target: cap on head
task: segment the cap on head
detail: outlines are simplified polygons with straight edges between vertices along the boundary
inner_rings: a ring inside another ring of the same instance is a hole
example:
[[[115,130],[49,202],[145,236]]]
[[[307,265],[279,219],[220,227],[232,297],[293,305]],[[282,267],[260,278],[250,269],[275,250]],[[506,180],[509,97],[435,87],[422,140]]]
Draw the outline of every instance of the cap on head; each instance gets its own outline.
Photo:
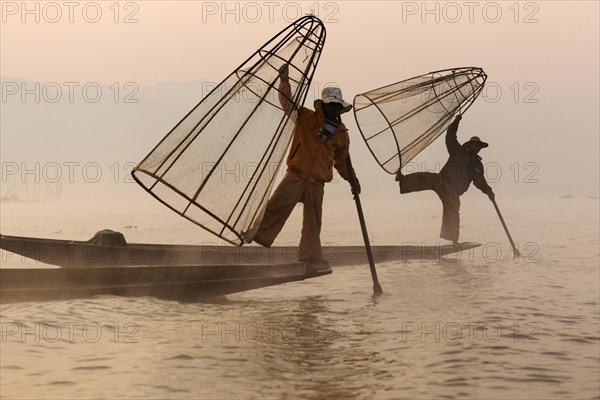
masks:
[[[471,139],[463,144],[464,147],[468,147],[474,144],[476,144],[480,146],[481,148],[485,148],[489,146],[488,143],[486,143],[480,140],[481,139],[477,136],[472,136]]]
[[[322,103],[326,103],[326,104],[334,102],[342,105],[342,109],[341,113],[344,113],[350,111],[352,107],[352,105],[344,101],[343,98],[341,89],[337,87],[330,86],[324,88],[321,93],[321,99],[315,100],[314,105],[315,109],[322,112]]]

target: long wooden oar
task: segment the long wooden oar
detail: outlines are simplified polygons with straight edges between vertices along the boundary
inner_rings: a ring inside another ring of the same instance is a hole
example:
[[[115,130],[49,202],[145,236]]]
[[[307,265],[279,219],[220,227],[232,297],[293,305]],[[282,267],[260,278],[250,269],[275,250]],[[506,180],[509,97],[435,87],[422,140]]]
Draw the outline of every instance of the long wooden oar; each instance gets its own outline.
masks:
[[[370,243],[367,230],[363,212],[362,207],[358,193],[355,193],[354,197],[361,226],[362,233],[364,241],[368,259],[370,267],[371,274],[373,282],[373,290],[375,295],[381,295],[383,292],[382,288],[378,280],[377,274],[374,262]],[[354,172],[350,156],[349,155],[346,161],[352,182],[352,188],[356,185]]]
[[[520,257],[520,254],[510,234],[502,215],[495,200],[495,198],[492,202],[495,208],[503,227],[512,246],[514,252],[514,256],[516,257]]]

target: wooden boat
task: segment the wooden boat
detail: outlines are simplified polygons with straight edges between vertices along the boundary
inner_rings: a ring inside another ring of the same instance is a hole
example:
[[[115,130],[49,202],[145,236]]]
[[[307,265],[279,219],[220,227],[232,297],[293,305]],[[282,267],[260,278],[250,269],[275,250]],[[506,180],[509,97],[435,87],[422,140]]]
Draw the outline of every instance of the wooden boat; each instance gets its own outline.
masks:
[[[195,301],[214,298],[228,294],[326,275],[331,273],[330,269],[308,276],[304,274],[304,266],[300,263],[280,265],[230,265],[208,266],[156,266],[110,267],[43,268],[27,269],[0,268],[0,300],[2,304],[15,302],[60,300],[89,297],[97,295],[148,296],[183,301]]]
[[[208,246],[145,244],[127,243],[123,235],[117,232],[107,230],[98,232],[90,241],[73,241],[0,235],[0,247],[8,252],[1,257],[6,264],[13,265],[18,262],[19,256],[65,268],[0,268],[0,302],[43,301],[86,297],[105,294],[125,296],[148,296],[187,301],[209,299],[233,293],[325,275],[332,271],[323,271],[311,276],[304,275],[303,264],[296,262],[297,247],[291,246],[267,248],[255,246],[238,247],[212,245]],[[479,246],[478,242],[456,245],[418,246],[372,246],[374,258],[377,263],[395,260],[434,259]],[[324,256],[332,266],[367,264],[364,246],[328,246],[324,248]]]
[[[237,264],[264,265],[297,263],[297,246],[280,246],[268,248],[257,246],[236,247],[229,245],[177,245],[128,243],[121,233],[108,230],[98,232],[92,239],[85,241],[75,241],[0,235],[0,248],[13,254],[3,254],[2,260],[10,264],[18,264],[20,256],[48,264],[67,268],[86,267],[142,266],[192,265],[232,265]],[[459,244],[435,245],[414,244],[397,246],[371,246],[375,262],[419,260],[438,260],[448,255],[480,246],[479,243],[464,242]],[[323,248],[324,257],[332,267],[347,265],[356,265],[368,263],[364,246],[340,246],[330,245]]]

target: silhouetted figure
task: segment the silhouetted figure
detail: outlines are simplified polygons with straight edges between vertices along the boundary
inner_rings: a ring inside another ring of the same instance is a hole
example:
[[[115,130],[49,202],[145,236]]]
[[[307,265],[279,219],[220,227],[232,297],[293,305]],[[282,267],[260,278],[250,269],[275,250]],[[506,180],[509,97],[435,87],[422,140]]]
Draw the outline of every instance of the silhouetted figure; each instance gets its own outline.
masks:
[[[399,168],[395,180],[399,182],[401,194],[418,191],[431,190],[435,191],[442,201],[443,207],[443,213],[440,237],[457,243],[459,238],[459,219],[460,197],[469,187],[471,182],[493,201],[495,197],[494,192],[485,179],[482,159],[478,154],[481,149],[488,147],[487,143],[481,141],[478,136],[474,136],[462,145],[457,141],[457,129],[462,116],[458,115],[446,131],[446,144],[449,155],[449,159],[439,173],[421,172],[403,175]]]

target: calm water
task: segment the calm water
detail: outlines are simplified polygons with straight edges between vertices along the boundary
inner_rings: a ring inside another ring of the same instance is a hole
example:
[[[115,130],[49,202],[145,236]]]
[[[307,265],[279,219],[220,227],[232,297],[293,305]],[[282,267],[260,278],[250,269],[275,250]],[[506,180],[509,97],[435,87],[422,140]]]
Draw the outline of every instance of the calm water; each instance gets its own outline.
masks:
[[[581,198],[549,200],[543,207],[524,201],[505,204],[505,217],[525,257],[514,260],[499,223],[488,203],[463,212],[463,240],[479,241],[487,245],[457,258],[434,262],[385,263],[377,266],[385,295],[373,299],[368,266],[338,267],[330,277],[231,295],[223,304],[189,304],[146,298],[99,297],[61,302],[9,304],[0,306],[3,334],[1,346],[1,398],[178,398],[223,399],[243,398],[360,399],[470,398],[483,399],[596,399],[600,397],[599,264],[598,199]],[[105,227],[122,230],[130,241],[197,243],[198,229],[168,213],[151,216],[142,213],[113,211],[87,216],[47,216],[52,205],[35,206],[12,204],[2,206],[2,233],[82,239]],[[374,243],[435,242],[440,217],[436,202],[430,211],[395,212],[395,223],[387,216],[371,215],[368,220]],[[355,219],[341,218],[352,209],[326,209],[324,240],[353,245],[360,242]],[[298,227],[298,214],[282,234],[282,240],[294,240]],[[3,254],[3,266],[41,266]]]

